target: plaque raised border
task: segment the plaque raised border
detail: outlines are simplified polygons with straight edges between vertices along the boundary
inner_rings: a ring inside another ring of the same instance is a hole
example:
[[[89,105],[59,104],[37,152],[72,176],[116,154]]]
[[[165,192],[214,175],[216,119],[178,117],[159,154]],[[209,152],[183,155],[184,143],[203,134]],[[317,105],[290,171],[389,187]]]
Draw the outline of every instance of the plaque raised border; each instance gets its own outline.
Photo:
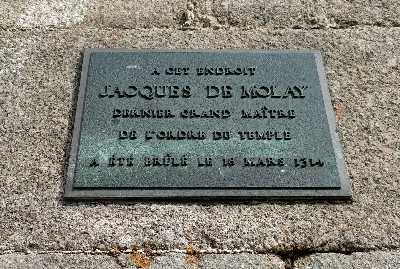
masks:
[[[350,199],[352,195],[350,182],[346,172],[342,150],[336,130],[335,125],[335,117],[328,89],[322,58],[320,52],[315,50],[213,50],[157,50],[113,49],[99,49],[85,49],[83,59],[79,90],[69,160],[66,178],[64,197],[66,199],[90,200],[97,199],[182,199],[186,200],[197,199]],[[74,175],[77,164],[77,160],[81,130],[81,126],[84,110],[89,63],[91,54],[96,52],[109,53],[120,52],[143,53],[153,52],[198,53],[208,52],[217,53],[279,53],[309,53],[314,56],[318,74],[325,109],[335,156],[340,184],[340,188],[265,188],[171,188],[88,188],[82,189],[74,187]]]

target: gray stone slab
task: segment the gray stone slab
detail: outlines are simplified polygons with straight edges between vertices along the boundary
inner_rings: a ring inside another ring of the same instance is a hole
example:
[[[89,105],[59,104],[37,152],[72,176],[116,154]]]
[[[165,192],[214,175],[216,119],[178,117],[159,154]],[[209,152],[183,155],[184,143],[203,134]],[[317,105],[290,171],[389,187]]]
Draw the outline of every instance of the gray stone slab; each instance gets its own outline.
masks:
[[[344,168],[342,152],[335,129],[335,121],[320,53],[311,51],[228,50],[221,51],[191,50],[134,50],[86,49],[84,55],[74,129],[65,194],[66,198],[219,198],[326,198],[351,198],[350,184]],[[160,111],[163,117],[141,116],[141,111]],[[185,68],[184,74],[172,75],[171,68]],[[225,117],[210,115],[210,111],[224,111]],[[213,68],[223,73],[206,73]],[[267,111],[262,119],[258,116],[263,110]],[[255,139],[255,133],[259,133],[262,139]],[[278,110],[285,116],[279,117]],[[191,118],[191,112],[197,115]]]
[[[150,27],[165,28],[178,27],[184,20],[183,16],[186,9],[187,1],[185,0],[165,0],[147,1],[146,4],[139,0],[128,1],[122,0],[109,1],[105,0],[97,0],[89,3],[87,11],[85,15],[85,23],[83,24],[103,27],[122,28],[152,28]]]
[[[259,0],[192,0],[192,9],[187,6],[188,1],[182,0],[177,1],[165,0],[148,1],[145,6],[141,1],[135,0],[128,1],[122,0],[111,1],[103,0],[90,1],[84,0],[57,0],[49,1],[35,0],[31,1],[23,0],[7,0],[0,2],[0,24],[1,28],[11,27],[28,29],[39,28],[62,28],[83,25],[91,27],[128,29],[139,28],[179,28],[188,24],[189,28],[198,27],[196,28],[211,27],[217,29],[223,27],[248,27],[252,28],[262,26],[273,28],[299,28],[304,29],[327,28],[344,28],[359,25],[398,26],[400,22],[398,15],[400,11],[400,3],[396,0],[372,1],[320,0],[316,1],[310,0],[305,1],[297,0],[286,1],[282,0],[267,1]],[[193,18],[190,22],[186,19],[188,11],[192,13]]]
[[[340,254],[334,253],[322,253],[314,254],[296,261],[294,267],[296,269],[365,269],[373,269],[377,268],[386,269],[391,269],[400,268],[400,252],[390,251],[378,251],[374,252],[356,252],[349,255]]]
[[[367,3],[361,0],[352,1],[338,0],[322,0],[312,1],[308,0],[304,1],[298,0],[282,1],[278,0],[270,1],[254,0],[248,1],[244,0],[236,1],[221,1],[227,9],[226,14],[229,14],[226,19],[230,25],[239,26],[257,27],[261,25],[273,28],[319,29],[328,28],[338,28],[349,27],[357,25],[374,25],[385,26],[398,25],[399,21],[395,14],[399,12],[400,6],[398,2],[392,0],[377,2],[371,2]],[[217,11],[222,8],[218,5]],[[217,15],[217,18],[224,17]]]
[[[5,0],[0,2],[0,28],[4,29],[9,28],[20,28],[24,29],[41,28],[51,28],[58,27],[56,28],[70,27],[78,24],[82,22],[87,14],[89,0],[65,0],[45,1],[37,0],[33,1],[23,0]]]
[[[117,257],[120,265],[127,268],[140,268],[140,266],[151,269],[192,269],[196,268],[235,269],[243,268],[256,269],[285,269],[285,263],[277,256],[270,254],[249,254],[245,253],[227,254],[190,254],[174,253],[170,252],[159,255],[148,255],[136,253],[126,254],[122,254]]]
[[[285,269],[285,263],[278,257],[274,255],[264,254],[242,254],[212,254],[206,255],[200,259],[200,266],[203,268],[236,269],[242,268],[267,269]]]
[[[110,256],[102,255],[69,254],[56,253],[42,254],[35,254],[8,254],[0,255],[0,268],[15,269],[25,269],[29,268],[40,269],[54,269],[58,268],[69,269],[118,269],[122,267],[116,262],[116,259]]]
[[[241,31],[237,29],[220,30],[180,31],[162,29],[132,30],[75,29],[58,31],[0,31],[0,108],[0,154],[2,158],[0,165],[0,250],[50,249],[78,250],[109,249],[114,242],[122,246],[147,245],[155,249],[185,249],[188,244],[194,244],[203,249],[245,249],[257,251],[302,250],[343,250],[357,248],[399,247],[400,227],[399,217],[400,199],[398,188],[400,181],[399,150],[400,102],[398,93],[399,79],[400,32],[398,28],[361,27],[347,30],[317,30],[311,31],[293,30],[271,31],[264,29]],[[337,115],[338,131],[344,147],[344,154],[354,191],[353,203],[286,203],[280,202],[258,203],[155,203],[90,203],[64,204],[62,198],[66,164],[71,140],[72,124],[79,78],[81,51],[87,47],[172,48],[294,48],[320,49],[324,56],[330,91]]]

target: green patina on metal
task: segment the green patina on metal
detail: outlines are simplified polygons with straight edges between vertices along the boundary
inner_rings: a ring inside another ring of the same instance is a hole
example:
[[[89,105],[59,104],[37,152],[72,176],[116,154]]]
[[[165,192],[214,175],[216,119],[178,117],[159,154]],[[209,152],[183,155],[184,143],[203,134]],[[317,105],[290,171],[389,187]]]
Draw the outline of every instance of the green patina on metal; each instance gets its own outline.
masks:
[[[334,118],[319,53],[311,51],[175,51],[90,49],[85,52],[65,195],[68,198],[141,198],[158,197],[165,198],[196,197],[264,198],[273,197],[294,198],[298,197],[311,198],[332,197],[347,198],[352,195],[344,167],[344,162],[335,129]],[[229,138],[216,139],[224,134],[229,133]],[[212,163],[208,166],[204,165],[206,158]]]

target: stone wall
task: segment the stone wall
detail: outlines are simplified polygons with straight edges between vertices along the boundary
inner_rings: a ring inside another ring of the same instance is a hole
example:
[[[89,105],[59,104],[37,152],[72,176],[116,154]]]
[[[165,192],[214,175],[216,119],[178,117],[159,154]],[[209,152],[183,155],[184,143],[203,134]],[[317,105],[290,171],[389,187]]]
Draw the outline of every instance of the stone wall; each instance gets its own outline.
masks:
[[[236,0],[193,1],[193,10],[182,0],[90,0],[2,0],[0,7],[0,268],[281,268],[315,269],[336,268],[400,268],[400,94],[400,2],[396,0],[361,1],[333,0]],[[95,47],[119,48],[300,49],[309,48],[321,50],[327,70],[327,76],[348,171],[353,187],[353,202],[268,201],[226,202],[63,202],[63,188],[77,95],[82,49]]]

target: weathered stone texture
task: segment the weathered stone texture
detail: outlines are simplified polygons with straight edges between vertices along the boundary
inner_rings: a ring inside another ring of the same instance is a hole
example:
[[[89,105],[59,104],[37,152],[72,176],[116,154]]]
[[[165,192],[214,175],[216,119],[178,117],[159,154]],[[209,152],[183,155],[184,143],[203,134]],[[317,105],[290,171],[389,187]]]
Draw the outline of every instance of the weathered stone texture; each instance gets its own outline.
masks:
[[[113,257],[100,255],[69,254],[52,253],[50,254],[10,254],[0,255],[0,268],[9,269],[54,269],[58,268],[69,269],[120,269],[121,267]]]
[[[285,264],[281,259],[274,255],[266,254],[247,254],[243,253],[231,254],[192,254],[170,253],[154,256],[143,256],[131,253],[133,254],[125,254],[118,256],[119,264],[124,267],[134,266],[138,267],[142,266],[151,269],[193,269],[200,268],[209,269],[207,268],[230,269],[248,268],[257,269],[285,269]]]
[[[59,27],[57,28],[68,27],[81,23],[87,14],[88,0],[36,0],[32,1],[28,0],[2,0],[0,3],[0,29],[13,28],[29,29],[34,28]]]
[[[309,256],[305,258],[300,259],[295,262],[295,269],[377,269],[375,268],[384,269],[393,269],[400,268],[400,252],[392,252],[378,251],[376,252],[357,252],[350,255],[339,254],[335,253],[326,253],[314,254]]]
[[[271,255],[240,254],[222,254],[224,255],[217,254],[212,255],[206,255],[201,259],[200,266],[203,268],[210,268],[233,269],[245,268],[266,269],[285,269],[285,263],[279,258],[275,256]]]
[[[132,253],[128,254],[121,254],[114,257],[100,254],[60,253],[31,253],[27,254],[17,253],[0,255],[0,268],[15,269],[25,269],[29,268],[40,269],[54,269],[58,268],[69,269],[118,269],[122,268],[143,269],[206,269],[210,268],[221,269],[239,269],[243,268],[262,269],[285,269],[285,263],[280,259],[273,255],[261,254],[216,254],[194,255],[175,253],[171,252],[160,255],[150,256],[143,254]]]
[[[127,0],[1,0],[0,5],[0,166],[0,268],[113,268],[146,266],[156,268],[284,268],[283,260],[274,255],[245,253],[280,253],[289,256],[311,252],[353,252],[349,255],[330,253],[313,254],[293,262],[296,269],[355,268],[400,268],[400,255],[398,251],[372,251],[386,248],[400,249],[400,97],[398,93],[400,86],[400,0],[365,0],[193,0],[193,22],[183,29],[188,11],[187,0],[155,0],[149,1]],[[317,49],[321,50],[326,64],[329,85],[349,174],[353,184],[354,200],[350,202],[263,202],[259,201],[237,202],[92,202],[64,203],[63,188],[79,79],[82,49],[95,47],[124,48],[166,48]],[[111,257],[115,249],[146,249],[162,255],[141,256],[127,253]],[[202,252],[183,253],[189,246],[194,246]],[[79,254],[75,252],[97,253],[103,249],[102,255]],[[234,254],[203,254],[221,252]]]
[[[154,0],[145,2],[138,0],[133,0],[129,1],[123,0],[110,1],[104,0],[98,0],[91,3],[87,13],[87,21],[83,24],[90,26],[121,28],[149,28],[153,27],[162,28],[178,26],[182,19],[183,12],[186,8],[186,1],[182,0]]]
[[[339,28],[357,25],[400,26],[400,2],[396,0],[365,1],[361,0],[350,1],[344,0],[274,0],[270,1],[258,0],[194,0],[190,1],[182,0],[154,0],[150,1],[126,0],[109,1],[105,0],[32,0],[6,0],[0,2],[0,28],[14,27],[19,28],[44,28],[49,27],[62,28],[74,25],[82,25],[90,27],[111,28],[180,28],[183,24],[188,2],[193,3],[196,27],[226,27],[230,26],[241,27],[249,27],[264,26],[272,28]]]

